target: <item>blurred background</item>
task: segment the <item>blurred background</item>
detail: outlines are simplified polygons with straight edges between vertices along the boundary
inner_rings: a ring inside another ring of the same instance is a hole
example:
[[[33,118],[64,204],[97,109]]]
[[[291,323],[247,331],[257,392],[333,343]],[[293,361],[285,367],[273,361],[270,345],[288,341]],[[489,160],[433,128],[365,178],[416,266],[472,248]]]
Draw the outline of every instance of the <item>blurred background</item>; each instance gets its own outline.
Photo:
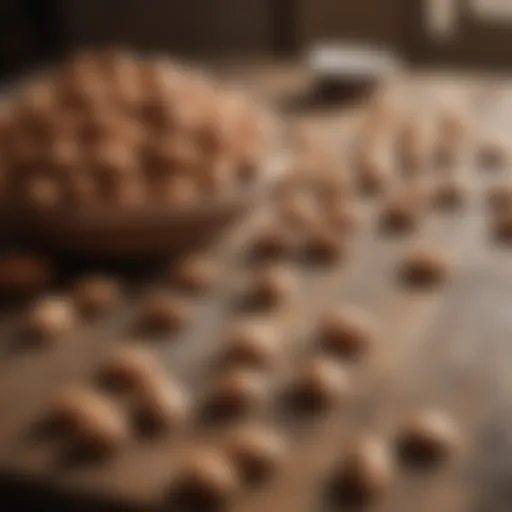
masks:
[[[465,67],[506,69],[512,62],[512,0],[209,0],[0,0],[0,73],[3,78],[35,65],[49,61],[61,54],[83,45],[101,45],[112,42],[126,44],[135,48],[171,52],[197,57],[231,57],[274,58],[300,55],[311,43],[336,39],[373,43],[396,52],[408,62],[416,64],[445,64]]]

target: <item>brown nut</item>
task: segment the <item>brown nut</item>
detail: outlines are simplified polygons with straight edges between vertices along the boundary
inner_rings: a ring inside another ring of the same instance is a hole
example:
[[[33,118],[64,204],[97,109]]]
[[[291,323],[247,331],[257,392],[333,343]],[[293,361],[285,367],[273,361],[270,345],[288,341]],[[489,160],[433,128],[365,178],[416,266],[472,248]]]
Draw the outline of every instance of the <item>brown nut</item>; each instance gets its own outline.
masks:
[[[258,408],[264,403],[267,393],[267,388],[265,380],[263,376],[253,371],[242,368],[233,368],[220,375],[213,383],[207,399],[207,412],[214,416],[226,416],[228,417],[245,413]]]
[[[25,295],[34,293],[44,288],[52,278],[53,270],[49,265],[47,261],[34,256],[19,254],[15,254],[0,258],[0,293],[19,295]]]
[[[189,309],[187,305],[183,300],[164,292],[155,292],[146,297],[141,306],[139,317],[140,328],[150,331],[158,331],[179,330],[183,328],[189,319]]]
[[[199,163],[199,155],[198,150],[192,140],[185,139],[184,137],[178,137],[170,143],[168,138],[152,140],[146,150],[147,166],[148,172],[154,176],[162,176],[171,172],[185,172],[190,171],[197,167]]]
[[[380,213],[379,223],[381,228],[386,231],[399,232],[410,232],[416,227],[420,219],[420,210],[419,206],[408,193],[393,195],[384,205]]]
[[[231,325],[226,334],[225,345],[221,358],[223,363],[239,367],[241,366],[253,369],[267,369],[273,365],[278,355],[278,351],[276,335],[275,331],[267,325],[252,321],[240,322]]]
[[[399,137],[398,158],[402,172],[406,174],[416,174],[424,170],[429,164],[432,157],[433,147],[431,135],[431,129],[432,127],[425,117],[416,115],[407,120],[402,128],[402,132]]]
[[[139,63],[138,70],[138,79],[143,87],[147,95],[147,98],[156,99],[166,98],[169,91],[170,82],[171,77],[174,78],[174,70],[169,67],[166,62],[159,59],[157,60],[145,59]]]
[[[374,331],[372,321],[364,311],[358,309],[346,307],[328,314],[321,321],[318,328],[319,343],[323,349],[336,356],[346,359],[357,359],[363,356],[369,349],[373,341]]]
[[[99,189],[92,177],[80,172],[68,177],[63,186],[66,204],[74,207],[78,209],[82,208],[84,209],[96,205],[100,199]]]
[[[94,109],[81,115],[77,116],[75,135],[80,146],[88,151],[83,154],[93,157],[93,162],[101,163],[102,159],[102,155],[108,156],[111,143],[120,143],[123,139],[122,135],[125,129],[121,118],[114,112],[110,109]]]
[[[324,227],[319,226],[310,229],[304,234],[303,247],[306,258],[315,262],[330,263],[340,260],[345,254],[347,250],[346,240],[344,236]]]
[[[177,208],[183,208],[197,203],[201,198],[201,193],[200,188],[195,179],[188,175],[174,175],[172,174],[155,180],[150,189],[152,195],[157,201],[169,206]]]
[[[73,297],[78,310],[87,315],[95,315],[112,309],[118,304],[121,298],[121,291],[118,282],[114,279],[107,276],[97,275],[91,275],[80,279],[75,284],[73,288]]]
[[[47,153],[45,160],[50,172],[59,177],[64,177],[75,171],[80,165],[81,158],[79,144],[78,146],[77,141],[70,137],[59,136],[49,144],[46,149]]]
[[[477,150],[477,162],[485,169],[497,169],[506,167],[510,161],[510,153],[509,148],[498,140],[490,140],[481,142]]]
[[[236,429],[228,434],[226,445],[226,453],[233,460],[235,465],[241,473],[243,480],[250,484],[257,483],[266,478],[277,469],[282,462],[286,451],[286,444],[280,436],[275,432],[264,427],[260,427],[253,425],[245,425]]]
[[[9,132],[6,136],[7,138],[3,144],[3,148],[5,157],[13,172],[23,172],[22,176],[26,176],[28,172],[28,177],[32,177],[40,173],[41,166],[44,162],[45,153],[43,147],[26,134],[24,128],[18,126],[13,122]]]
[[[229,504],[237,493],[241,483],[234,465],[224,453],[213,448],[205,447],[193,447],[183,457],[179,466],[177,477],[171,491],[171,501],[180,504],[178,508],[182,507],[187,510],[221,510]]]
[[[133,64],[131,57],[127,54],[123,48],[116,46],[110,46],[107,48],[102,49],[96,53],[95,58],[99,72],[105,75],[106,79],[109,80],[114,77],[116,73],[130,68]]]
[[[444,108],[439,117],[439,124],[437,128],[440,143],[447,148],[452,148],[452,154],[457,159],[457,154],[461,154],[467,141],[471,126],[470,120],[467,112],[460,106],[455,106],[451,105]]]
[[[360,213],[354,204],[347,203],[346,201],[336,201],[335,203],[331,204],[327,207],[324,215],[328,225],[334,230],[341,234],[346,234],[348,235],[354,233],[360,223]]]
[[[261,269],[258,269],[254,277],[251,293],[251,297],[256,303],[271,307],[278,306],[285,302],[293,292],[295,288],[295,280],[293,275],[287,267],[280,265],[268,265]]]
[[[348,451],[339,468],[336,469],[333,480],[334,489],[336,496],[343,500],[353,500],[359,502],[365,502],[373,501],[380,497],[390,488],[394,474],[394,467],[391,454],[384,442],[374,436],[364,436],[349,445]]]
[[[228,196],[231,193],[235,191],[236,179],[237,179],[236,172],[237,170],[231,156],[229,155],[219,155],[213,162],[209,164],[207,170],[201,176],[201,181],[202,187],[208,195],[216,197]]]
[[[141,207],[146,205],[146,196],[144,184],[139,176],[134,175],[123,178],[115,178],[110,183],[106,182],[102,184],[99,180],[99,187],[105,206],[122,209],[129,209]]]
[[[470,128],[470,122],[468,116],[468,114],[462,106],[451,105],[444,108],[440,115],[439,126],[439,131],[443,138],[459,144],[464,140]]]
[[[31,209],[42,210],[48,210],[56,207],[61,203],[62,197],[61,185],[54,177],[43,175],[38,176],[33,176],[26,180],[23,200],[27,207]]]
[[[291,396],[294,406],[314,411],[326,409],[335,405],[338,401],[346,398],[350,391],[350,385],[347,373],[336,362],[329,358],[321,356],[315,356],[300,367],[295,375],[292,383]]]
[[[169,271],[169,276],[172,283],[179,287],[192,292],[202,292],[207,290],[213,286],[217,275],[215,264],[209,258],[198,255],[196,256],[190,256],[174,265],[172,265]]]
[[[50,418],[67,429],[77,444],[82,448],[105,454],[117,451],[129,441],[130,435],[129,429],[124,417],[111,401],[96,392],[78,386],[64,389],[59,392],[50,405]]]
[[[494,238],[499,242],[509,244],[512,240],[512,210],[508,211],[501,212],[495,215],[492,220],[492,233]]]
[[[29,309],[25,318],[25,326],[27,334],[40,340],[54,340],[71,331],[75,324],[76,318],[75,311],[70,301],[64,298],[58,297],[45,297],[34,302]]]
[[[147,381],[159,374],[160,369],[153,356],[149,351],[143,348],[131,345],[120,347],[113,351],[102,364],[99,371],[99,376],[101,381],[111,387],[133,391],[139,390],[145,386]]]
[[[33,120],[43,117],[49,116],[54,112],[56,104],[55,90],[52,86],[51,82],[45,80],[41,80],[30,84],[22,90],[17,107],[16,112],[19,116]]]
[[[275,223],[264,227],[256,234],[252,244],[252,249],[255,256],[259,258],[283,258],[289,255],[293,249],[293,241],[290,232],[285,228],[277,223]]]
[[[79,112],[86,113],[105,107],[106,93],[106,87],[92,69],[87,71],[81,71],[73,77],[70,77],[68,82],[61,84],[59,101],[65,109]]]
[[[449,274],[449,264],[445,255],[441,252],[431,249],[423,247],[416,247],[409,251],[402,263],[400,273],[403,280],[407,283],[416,286],[429,286],[439,284],[447,279]]]
[[[137,391],[136,404],[136,419],[140,427],[144,429],[157,430],[162,430],[176,427],[184,422],[188,415],[190,407],[189,401],[184,391],[178,383],[156,374],[152,374],[151,378],[147,378],[141,381]]]
[[[349,187],[348,174],[343,173],[337,169],[334,171],[329,171],[324,174],[320,175],[316,178],[316,182],[312,184],[311,188],[314,196],[320,205],[326,205],[328,209],[332,208],[335,210],[337,205],[344,205],[347,197],[347,192]]]
[[[416,412],[409,417],[400,428],[397,441],[400,453],[406,462],[425,464],[439,463],[450,457],[458,449],[460,442],[460,434],[453,420],[444,411],[427,409]]]
[[[364,155],[356,165],[355,172],[356,170],[355,179],[356,185],[359,191],[363,194],[372,196],[380,193],[384,189],[387,184],[388,178],[386,166],[385,162],[372,155]]]
[[[413,175],[419,173],[427,167],[428,161],[427,154],[426,156],[422,147],[418,146],[411,145],[408,147],[406,146],[402,148],[400,156],[401,161],[400,164],[403,173],[407,175]]]
[[[487,192],[487,202],[489,210],[493,213],[500,214],[500,213],[512,210],[512,184],[508,183],[499,183],[489,188]]]
[[[233,127],[230,119],[226,117],[222,117],[223,113],[216,108],[214,112],[209,113],[194,135],[195,135],[198,144],[204,153],[213,157],[223,151],[229,142]]]
[[[288,193],[282,198],[278,207],[278,211],[279,219],[286,225],[295,228],[303,228],[318,224],[319,220],[319,210],[318,205],[314,198],[313,194],[302,191],[293,191]]]
[[[443,209],[454,209],[460,207],[464,202],[466,198],[466,189],[464,185],[461,181],[451,178],[453,179],[445,179],[441,181],[434,187],[433,194],[433,198],[435,205]]]
[[[109,190],[114,185],[133,177],[136,170],[135,163],[135,158],[131,149],[121,144],[104,141],[91,152],[91,162],[90,164],[93,175],[97,180],[101,188]]]

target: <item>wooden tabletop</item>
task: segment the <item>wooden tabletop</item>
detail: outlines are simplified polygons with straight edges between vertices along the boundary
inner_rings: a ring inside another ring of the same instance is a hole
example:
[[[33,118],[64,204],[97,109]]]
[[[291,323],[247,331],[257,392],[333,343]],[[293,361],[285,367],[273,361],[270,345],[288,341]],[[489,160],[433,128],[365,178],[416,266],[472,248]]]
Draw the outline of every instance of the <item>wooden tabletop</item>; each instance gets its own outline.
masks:
[[[467,511],[508,512],[512,507],[512,446],[508,430],[512,427],[509,361],[512,336],[512,248],[497,246],[490,235],[484,194],[491,183],[509,178],[509,169],[493,173],[482,171],[469,156],[457,171],[469,188],[465,205],[457,212],[428,211],[420,230],[408,237],[389,237],[377,229],[378,199],[360,200],[362,224],[346,260],[322,268],[290,263],[300,288],[290,301],[272,316],[289,358],[280,373],[271,380],[271,405],[261,414],[264,420],[286,434],[291,449],[282,469],[259,491],[242,493],[231,510],[246,512],[267,511],[306,512],[338,509],[325,498],[325,484],[331,469],[357,434],[370,431],[392,444],[401,420],[418,407],[439,407],[452,416],[461,430],[463,450],[443,467],[426,474],[398,468],[391,491],[372,510],[395,512]],[[73,380],[93,384],[98,365],[114,346],[133,335],[133,320],[141,295],[141,281],[121,277],[128,292],[119,309],[96,322],[82,324],[76,332],[56,346],[44,348],[25,347],[20,341],[21,307],[5,306],[0,326],[3,341],[0,350],[0,463],[4,471],[0,489],[10,510],[39,510],[43,503],[52,503],[57,510],[120,510],[123,506],[150,511],[163,505],[181,447],[194,439],[215,439],[218,433],[199,423],[185,433],[141,440],[112,460],[86,467],[59,464],[59,444],[36,439],[32,434],[54,391]],[[366,309],[374,318],[378,334],[368,358],[350,368],[354,400],[322,417],[300,420],[283,411],[279,404],[279,394],[296,364],[309,354],[315,320],[326,309],[347,303]],[[213,291],[192,302],[194,314],[190,328],[181,334],[158,341],[150,339],[143,341],[173,375],[182,380],[199,403],[208,387],[212,360],[222,340],[222,330],[233,314],[233,299],[252,271],[245,254],[248,236],[266,214],[264,206],[239,222],[228,235],[211,248],[211,257],[220,264],[220,279]],[[407,246],[415,241],[446,252],[450,262],[450,277],[440,286],[426,291],[404,288],[397,274]],[[243,73],[244,79],[276,102],[306,89],[301,72],[283,67]],[[343,130],[345,107],[291,109],[294,117],[322,127],[334,143]],[[430,74],[429,88],[457,86],[466,94],[493,84]],[[73,275],[59,282],[57,288],[67,294]],[[507,88],[499,83],[496,101],[506,101]],[[411,89],[426,81],[410,78]],[[159,278],[142,279],[143,289]],[[490,117],[490,106],[476,115]]]

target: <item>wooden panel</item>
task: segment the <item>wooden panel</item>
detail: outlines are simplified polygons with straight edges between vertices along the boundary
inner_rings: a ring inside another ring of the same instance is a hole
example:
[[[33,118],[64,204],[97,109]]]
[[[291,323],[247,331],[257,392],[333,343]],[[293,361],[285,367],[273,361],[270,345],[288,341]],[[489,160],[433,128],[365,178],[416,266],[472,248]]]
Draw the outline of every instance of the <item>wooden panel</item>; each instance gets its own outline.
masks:
[[[353,39],[359,41],[378,43],[385,45],[400,46],[402,39],[403,28],[402,21],[402,8],[403,0],[381,0],[377,2],[373,0],[344,1],[334,0],[298,0],[300,5],[299,25],[298,30],[302,44],[307,44],[318,39]]]
[[[265,53],[270,50],[272,43],[271,29],[270,4],[259,0],[191,0],[184,1],[172,0],[146,0],[142,3],[138,0],[114,0],[107,2],[100,0],[67,0],[62,2],[62,9],[69,42],[71,46],[102,43],[112,41],[126,42],[138,47],[194,53],[210,54],[219,53]]]
[[[409,54],[417,62],[442,63],[479,67],[508,68],[512,58],[512,25],[508,18],[500,20],[493,20],[474,11],[468,3],[461,0],[454,0],[458,5],[458,11],[456,23],[456,29],[452,37],[444,38],[437,40],[431,36],[428,30],[424,13],[424,4],[431,0],[411,1],[406,7],[407,11],[406,16],[409,21],[407,25],[407,45],[410,49]]]

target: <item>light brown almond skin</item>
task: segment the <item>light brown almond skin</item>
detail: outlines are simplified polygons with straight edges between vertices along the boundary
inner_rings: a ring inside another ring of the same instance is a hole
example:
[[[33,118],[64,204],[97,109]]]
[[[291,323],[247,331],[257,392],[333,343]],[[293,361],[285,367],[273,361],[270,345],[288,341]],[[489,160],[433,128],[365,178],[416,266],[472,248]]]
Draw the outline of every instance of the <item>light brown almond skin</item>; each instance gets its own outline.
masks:
[[[361,160],[356,164],[355,177],[356,186],[361,193],[365,195],[376,195],[383,191],[387,185],[388,181],[388,176],[386,167],[384,162],[375,157],[369,155],[361,158]]]
[[[172,284],[189,291],[197,293],[206,291],[214,285],[217,273],[216,265],[206,257],[196,256],[191,256],[171,267],[169,271],[169,277]]]
[[[286,265],[271,264],[257,270],[254,276],[252,292],[253,298],[257,301],[265,304],[269,306],[278,306],[286,302],[291,296],[295,290],[295,277],[290,269]]]
[[[502,183],[490,187],[487,192],[487,202],[488,208],[492,214],[498,214],[512,210],[512,186],[508,183]]]
[[[236,367],[226,371],[217,377],[213,383],[207,398],[206,406],[211,415],[226,416],[241,415],[258,408],[264,403],[267,397],[267,387],[264,377],[260,374],[254,371]]]
[[[76,282],[73,288],[73,297],[78,310],[87,316],[92,315],[96,315],[110,310],[117,306],[121,299],[121,291],[119,283],[114,279],[107,276],[96,275],[93,275],[82,278]]]
[[[221,355],[221,363],[229,366],[233,366],[251,368],[257,370],[268,370],[274,365],[279,354],[278,340],[274,331],[267,325],[253,321],[247,320],[235,322],[228,328],[225,334],[224,346]]]
[[[433,190],[433,197],[434,205],[442,209],[447,209],[452,210],[462,206],[466,199],[467,191],[463,183],[455,179],[448,179],[450,178],[441,180]]]
[[[162,292],[156,292],[147,296],[141,306],[139,314],[139,324],[142,329],[149,331],[161,332],[164,331],[176,331],[182,329],[189,319],[189,310],[187,304],[181,299],[176,297],[171,294]]]
[[[304,234],[303,248],[306,258],[315,262],[324,263],[332,263],[338,261],[345,256],[347,250],[346,237],[338,233],[334,230],[319,226],[308,229]]]
[[[315,356],[297,369],[292,382],[291,393],[291,397],[295,406],[315,411],[327,409],[335,405],[340,401],[347,398],[350,393],[350,383],[346,371],[342,368],[333,360],[324,356]]]
[[[482,141],[477,150],[477,162],[485,169],[496,169],[503,168],[509,164],[511,156],[510,149],[504,144],[496,140]]]
[[[493,236],[498,242],[507,243],[508,245],[512,240],[512,209],[509,211],[504,211],[494,215],[494,217],[491,221]]]
[[[448,260],[444,254],[437,250],[425,247],[416,247],[409,251],[406,255],[402,263],[401,274],[403,280],[410,285],[422,287],[440,284],[448,278],[450,272],[450,268]]]
[[[450,416],[443,411],[435,409],[418,410],[409,416],[399,428],[397,440],[401,454],[407,462],[419,463],[438,464],[445,461],[456,453],[460,447],[461,437],[458,427]]]
[[[281,222],[286,226],[293,228],[302,228],[318,224],[320,212],[317,202],[312,194],[301,191],[289,192],[283,197],[278,205],[278,215]]]
[[[123,345],[112,352],[102,363],[99,369],[99,378],[101,382],[112,388],[131,391],[137,391],[143,388],[148,380],[152,380],[156,376],[161,375],[161,370],[152,354],[145,348],[134,345]]]
[[[199,506],[217,510],[228,505],[237,494],[241,486],[241,482],[236,468],[227,455],[220,450],[206,446],[202,447],[196,445],[183,455],[178,469],[178,473],[171,489],[171,501],[190,506]]]
[[[228,434],[225,445],[228,456],[233,460],[241,475],[241,478],[249,484],[258,482],[267,477],[276,470],[281,463],[286,453],[286,444],[282,438],[275,432],[263,426],[251,425],[245,425],[235,429]]]
[[[42,211],[45,210],[49,210],[58,207],[62,200],[62,191],[59,183],[54,177],[50,176],[38,175],[40,176],[34,176],[26,182],[26,188],[24,192],[23,202],[29,209]]]
[[[48,296],[34,302],[26,314],[25,321],[25,332],[30,336],[40,341],[55,341],[71,331],[76,324],[76,314],[71,301],[65,298]]]
[[[357,500],[361,502],[374,502],[383,496],[390,489],[394,476],[395,470],[392,455],[386,444],[375,436],[366,435],[352,442],[347,448],[347,452],[342,459],[340,465],[335,471],[333,483],[340,498]]]
[[[379,224],[381,229],[387,232],[410,232],[416,228],[420,220],[421,209],[417,202],[411,196],[410,192],[405,192],[390,197],[384,204],[380,213]]]
[[[252,243],[252,249],[255,256],[261,258],[283,258],[291,254],[293,250],[293,240],[290,231],[278,223],[276,224],[272,224],[263,228],[258,232],[256,234]]]
[[[8,140],[21,139],[21,144],[11,144],[9,159],[16,169],[23,168],[17,198],[37,208],[48,208],[63,204],[73,210],[78,204],[73,196],[82,196],[82,187],[74,184],[70,193],[68,180],[77,181],[78,175],[93,183],[91,195],[95,196],[96,201],[89,201],[89,191],[84,194],[83,202],[88,206],[127,208],[151,206],[158,201],[161,209],[201,203],[205,199],[216,199],[237,190],[242,181],[249,181],[259,173],[269,148],[273,131],[273,116],[265,108],[255,107],[248,97],[220,87],[212,80],[169,63],[126,55],[106,58],[95,51],[85,56],[73,58],[43,80],[31,85],[5,116],[0,132],[8,131]],[[40,163],[37,148],[27,146],[44,144],[44,161]],[[52,177],[42,176],[43,171]]]
[[[348,203],[344,201],[337,201],[327,207],[324,213],[324,217],[331,229],[342,235],[352,235],[357,229],[360,224],[360,213],[357,208],[356,205]]]
[[[110,399],[94,391],[78,386],[63,389],[55,396],[50,406],[49,416],[52,420],[66,428],[75,443],[82,448],[105,454],[118,451],[130,440],[130,431],[125,417]]]
[[[318,329],[319,342],[322,348],[337,357],[345,359],[358,359],[364,356],[368,351],[373,343],[374,333],[374,328],[371,320],[366,312],[352,307],[345,307],[327,314],[321,320]]]
[[[136,406],[135,412],[137,421],[142,428],[161,431],[175,428],[183,424],[189,415],[190,411],[190,405],[188,397],[183,388],[176,382],[163,375],[153,374],[143,382],[137,390],[135,398]]]

